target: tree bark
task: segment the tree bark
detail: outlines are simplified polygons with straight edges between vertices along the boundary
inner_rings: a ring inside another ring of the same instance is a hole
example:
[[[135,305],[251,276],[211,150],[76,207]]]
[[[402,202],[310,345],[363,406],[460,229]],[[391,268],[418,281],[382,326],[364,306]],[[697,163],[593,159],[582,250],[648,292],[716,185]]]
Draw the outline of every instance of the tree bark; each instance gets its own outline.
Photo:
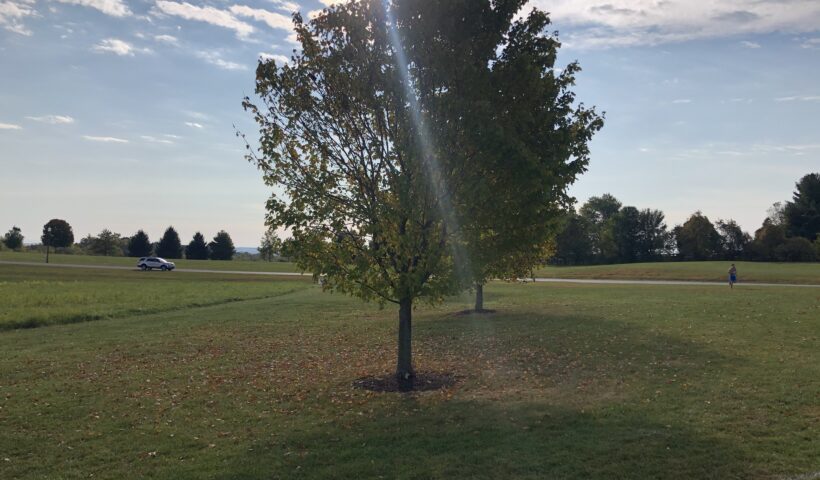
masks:
[[[406,298],[400,300],[399,315],[398,356],[397,368],[396,375],[400,391],[409,391],[413,389],[414,378],[415,374],[412,365],[411,323],[412,309],[412,299]]]
[[[484,298],[483,289],[483,283],[476,283],[475,309],[476,312],[480,312],[483,311]]]

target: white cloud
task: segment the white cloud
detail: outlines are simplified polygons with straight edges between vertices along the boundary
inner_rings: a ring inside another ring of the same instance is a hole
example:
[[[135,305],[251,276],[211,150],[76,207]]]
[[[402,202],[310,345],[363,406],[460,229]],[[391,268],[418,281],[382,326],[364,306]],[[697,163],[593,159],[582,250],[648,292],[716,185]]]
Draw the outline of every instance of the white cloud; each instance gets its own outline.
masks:
[[[196,53],[196,56],[215,66],[225,70],[246,70],[249,68],[245,65],[225,60],[224,60],[219,52],[213,51],[201,51]]]
[[[759,43],[748,41],[741,41],[740,44],[745,47],[747,48],[754,49],[758,49],[762,47]]]
[[[20,125],[4,123],[0,123],[0,130],[21,130],[22,128]]]
[[[808,102],[813,101],[820,101],[820,95],[810,95],[806,96],[792,96],[778,97],[773,100],[779,102],[802,101]]]
[[[72,124],[76,121],[73,117],[64,115],[45,115],[41,116],[26,116],[25,118],[33,121],[55,125],[60,124]]]
[[[277,64],[281,66],[281,65],[289,63],[290,59],[285,55],[265,53],[266,52],[260,52],[259,57],[264,61],[270,60],[274,60]]]
[[[163,35],[158,35],[154,36],[154,40],[158,42],[172,44],[176,44],[178,43],[178,39],[172,35],[162,34]]]
[[[151,143],[170,144],[174,144],[174,142],[170,140],[147,135],[143,135],[139,137],[146,141]]]
[[[156,5],[159,12],[168,15],[177,16],[189,20],[201,21],[213,25],[233,30],[239,38],[245,38],[254,32],[254,27],[236,18],[232,13],[209,6],[199,7],[186,2],[181,3],[164,0],[157,0]]]
[[[274,29],[281,29],[291,31],[293,26],[291,18],[285,15],[268,11],[263,9],[255,9],[247,6],[239,5],[232,5],[229,9],[232,14],[239,16],[251,18],[265,23],[270,27]]]
[[[129,141],[124,139],[114,137],[102,136],[93,136],[83,135],[82,139],[83,138],[90,141],[106,143],[129,143]]]
[[[120,0],[56,0],[62,3],[83,6],[96,9],[107,15],[117,17],[123,17],[132,15],[132,13],[126,4]]]
[[[111,38],[103,40],[98,44],[93,47],[93,50],[102,53],[113,53],[120,56],[132,56],[137,52],[149,53],[151,49],[137,49],[127,42],[118,39]]]
[[[687,104],[692,103],[692,100],[690,99],[676,99],[671,102],[673,104]]]
[[[0,1],[0,26],[7,30],[21,35],[28,36],[33,34],[22,22],[23,18],[37,16],[38,14],[31,4],[32,2],[15,0]]]
[[[816,0],[790,0],[786,6],[779,0],[680,0],[532,0],[520,13],[525,13],[534,5],[548,12],[559,29],[570,27],[571,33],[561,37],[566,46],[583,49],[641,45],[653,45],[699,39],[783,32],[795,33],[816,31],[820,21],[820,3]]]
[[[202,124],[194,122],[184,122],[185,125],[190,127],[192,128],[203,129],[204,127]]]
[[[809,38],[802,41],[801,46],[803,48],[809,49],[820,48],[820,37],[816,38]]]
[[[294,12],[299,10],[299,5],[296,3],[284,0],[270,0],[278,9],[283,10],[289,12]]]

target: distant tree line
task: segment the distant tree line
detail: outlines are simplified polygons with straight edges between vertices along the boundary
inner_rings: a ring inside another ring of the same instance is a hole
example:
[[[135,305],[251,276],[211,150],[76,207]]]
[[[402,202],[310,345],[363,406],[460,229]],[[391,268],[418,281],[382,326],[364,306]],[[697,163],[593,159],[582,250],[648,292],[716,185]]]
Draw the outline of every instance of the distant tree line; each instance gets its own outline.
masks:
[[[159,241],[152,243],[144,230],[139,230],[131,237],[123,236],[108,229],[104,229],[96,236],[89,234],[75,244],[71,226],[63,220],[53,219],[44,226],[41,244],[29,248],[38,249],[44,247],[48,250],[64,253],[115,256],[144,257],[153,255],[169,259],[178,259],[182,258],[193,259],[232,260],[237,253],[230,235],[224,230],[218,232],[211,241],[206,243],[205,238],[200,232],[196,232],[187,246],[183,247],[178,234],[172,226],[168,227]],[[22,250],[24,237],[20,228],[13,226],[2,238],[2,246],[12,250]]]
[[[760,228],[751,237],[732,219],[712,221],[698,210],[681,225],[668,229],[662,211],[625,206],[610,194],[590,198],[577,212],[573,210],[564,216],[556,241],[556,250],[550,261],[554,264],[569,265],[645,262],[665,260],[738,260],[797,262],[817,261],[820,257],[820,173],[811,173],[798,180],[792,200],[774,204]]]

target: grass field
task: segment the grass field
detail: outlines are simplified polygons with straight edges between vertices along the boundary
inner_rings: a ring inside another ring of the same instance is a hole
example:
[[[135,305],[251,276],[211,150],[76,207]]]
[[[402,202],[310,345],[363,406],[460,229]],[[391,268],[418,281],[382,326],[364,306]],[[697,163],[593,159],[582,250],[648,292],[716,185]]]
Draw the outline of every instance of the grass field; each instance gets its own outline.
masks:
[[[104,288],[109,312],[97,321],[0,331],[0,478],[167,478],[171,479],[296,478],[785,478],[820,471],[820,290],[754,286],[736,290],[699,286],[527,285],[493,284],[487,288],[487,306],[498,311],[489,315],[456,315],[471,303],[468,295],[436,307],[419,307],[414,318],[415,360],[418,370],[456,373],[460,381],[449,390],[403,395],[352,389],[354,378],[391,372],[395,359],[395,314],[340,295],[326,294],[310,282],[213,275],[151,275],[135,281],[131,271],[62,270],[59,278],[43,278],[43,269],[0,267],[3,288],[34,281],[42,291],[58,291],[73,281],[80,296]],[[257,291],[229,303],[135,314],[130,296],[174,295],[176,289],[220,295],[234,283]],[[56,323],[62,313],[51,305],[29,305],[19,311],[48,313]],[[7,306],[10,296],[3,292],[0,305]]]
[[[174,259],[173,261],[179,269],[254,271],[289,272],[297,272],[298,269],[294,263],[284,262],[249,261],[236,260],[230,261]],[[127,257],[115,257],[82,255],[50,254],[49,263],[60,264],[70,264],[136,267],[137,258]],[[44,263],[45,255],[40,253],[3,251],[0,254],[0,261],[11,261]]]
[[[542,267],[535,271],[536,276],[551,278],[650,280],[725,281],[730,262],[674,262],[562,267]],[[777,283],[820,284],[820,263],[735,262],[738,268],[740,282],[745,283]],[[180,269],[223,270],[244,271],[299,272],[298,267],[294,263],[281,262],[188,260],[173,260]],[[81,255],[52,255],[50,262],[57,264],[74,264],[136,267],[136,259],[124,257],[108,257]],[[44,255],[37,253],[26,253],[3,251],[0,255],[0,261],[44,262]]]
[[[738,270],[738,276],[741,283],[775,283],[820,284],[820,263],[791,263],[711,261],[707,262],[673,262],[561,267],[543,267],[536,270],[536,276],[556,278],[596,279],[655,280],[714,281],[724,282],[727,278],[727,272],[731,263],[735,263]]]

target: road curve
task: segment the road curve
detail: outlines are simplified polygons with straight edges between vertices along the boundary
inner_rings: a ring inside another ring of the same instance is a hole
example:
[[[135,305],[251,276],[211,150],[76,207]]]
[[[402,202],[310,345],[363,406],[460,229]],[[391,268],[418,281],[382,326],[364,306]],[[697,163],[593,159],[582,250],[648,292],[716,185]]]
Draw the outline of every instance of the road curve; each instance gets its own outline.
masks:
[[[727,282],[686,281],[678,280],[628,280],[606,279],[580,279],[558,278],[537,278],[522,279],[526,282],[532,281],[554,283],[593,284],[629,285],[662,285],[695,286],[714,286],[727,287]],[[178,268],[174,271],[188,273],[232,274],[241,275],[284,276],[295,276],[299,277],[312,276],[308,273],[288,272],[270,272],[200,269],[186,269]],[[140,271],[135,268],[123,266],[69,264],[49,264],[32,262],[0,261],[0,265],[13,265],[70,268],[121,270]],[[759,283],[737,283],[738,287],[750,286],[763,287],[789,287],[820,288],[820,285],[812,284]]]

